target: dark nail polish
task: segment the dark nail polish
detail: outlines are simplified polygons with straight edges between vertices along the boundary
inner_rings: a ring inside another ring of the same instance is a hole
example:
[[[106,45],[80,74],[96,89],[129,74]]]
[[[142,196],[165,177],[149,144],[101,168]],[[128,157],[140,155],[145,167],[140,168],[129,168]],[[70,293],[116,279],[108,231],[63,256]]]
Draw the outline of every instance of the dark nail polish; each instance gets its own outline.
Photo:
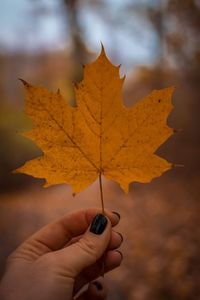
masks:
[[[114,250],[117,252],[121,255],[121,259],[123,259],[123,255],[121,251],[117,250]]]
[[[90,232],[95,233],[93,234],[98,234],[98,235],[102,234],[106,227],[107,223],[108,222],[106,217],[102,214],[97,214],[99,215],[96,215],[92,222],[91,226],[90,227]]]
[[[114,211],[111,212],[116,215],[117,215],[117,216],[119,219],[119,221],[121,217],[119,213]]]
[[[102,290],[103,288],[102,284],[100,282],[96,281],[92,282],[92,284],[94,284],[98,290]]]

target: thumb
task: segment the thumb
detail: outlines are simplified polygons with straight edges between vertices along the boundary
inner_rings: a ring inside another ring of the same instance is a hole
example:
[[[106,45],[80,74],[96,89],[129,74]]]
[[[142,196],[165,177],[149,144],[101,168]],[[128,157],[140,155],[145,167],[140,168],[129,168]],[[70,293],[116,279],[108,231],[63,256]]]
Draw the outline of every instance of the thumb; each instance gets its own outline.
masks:
[[[109,243],[111,234],[111,224],[110,220],[106,218],[103,214],[96,215],[87,231],[79,241],[67,247],[57,251],[57,261],[61,263],[64,273],[68,276],[74,278],[84,269],[95,263],[104,253]]]

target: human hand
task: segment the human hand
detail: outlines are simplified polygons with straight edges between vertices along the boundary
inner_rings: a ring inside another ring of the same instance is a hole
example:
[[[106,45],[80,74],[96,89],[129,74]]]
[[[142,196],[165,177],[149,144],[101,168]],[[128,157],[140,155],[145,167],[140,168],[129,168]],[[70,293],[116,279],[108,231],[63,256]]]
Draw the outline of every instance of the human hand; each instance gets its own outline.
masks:
[[[97,282],[90,282],[100,276],[103,272],[107,272],[119,266],[122,259],[122,254],[116,249],[122,244],[122,236],[111,228],[118,224],[119,220],[118,214],[107,211],[105,212],[106,216],[100,215],[100,209],[87,209],[68,214],[43,228],[28,239],[11,254],[8,259],[6,271],[1,283],[0,295],[2,300],[71,300],[85,284],[89,283],[88,288],[77,300],[92,299],[106,299],[106,291],[103,283]]]

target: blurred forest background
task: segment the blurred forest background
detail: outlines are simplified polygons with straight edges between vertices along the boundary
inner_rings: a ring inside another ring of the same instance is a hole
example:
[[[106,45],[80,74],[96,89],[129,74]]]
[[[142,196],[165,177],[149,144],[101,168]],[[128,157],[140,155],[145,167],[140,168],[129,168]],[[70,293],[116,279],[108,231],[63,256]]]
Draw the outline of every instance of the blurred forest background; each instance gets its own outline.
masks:
[[[0,18],[0,199],[0,275],[4,272],[6,258],[13,249],[27,237],[43,225],[68,211],[84,207],[100,206],[99,188],[97,182],[73,199],[70,187],[65,185],[42,189],[42,181],[22,174],[12,175],[11,171],[29,159],[37,156],[40,151],[31,142],[16,133],[30,128],[30,122],[23,112],[24,95],[22,86],[18,79],[20,77],[33,84],[45,86],[54,91],[59,88],[67,101],[75,101],[71,82],[80,81],[82,77],[82,65],[95,59],[100,51],[100,40],[104,44],[107,54],[114,64],[122,64],[120,75],[127,74],[123,92],[126,105],[130,106],[152,90],[175,85],[176,91],[173,100],[175,107],[168,120],[168,124],[177,130],[176,132],[156,153],[177,164],[183,164],[185,167],[177,167],[148,184],[132,183],[128,195],[124,195],[117,184],[103,180],[106,208],[121,212],[122,219],[118,229],[124,235],[124,244],[121,249],[125,257],[121,267],[106,276],[110,286],[109,299],[116,300],[122,299],[135,300],[200,300],[200,224],[199,211],[200,161],[200,5],[200,0],[123,0],[9,0],[1,1]]]

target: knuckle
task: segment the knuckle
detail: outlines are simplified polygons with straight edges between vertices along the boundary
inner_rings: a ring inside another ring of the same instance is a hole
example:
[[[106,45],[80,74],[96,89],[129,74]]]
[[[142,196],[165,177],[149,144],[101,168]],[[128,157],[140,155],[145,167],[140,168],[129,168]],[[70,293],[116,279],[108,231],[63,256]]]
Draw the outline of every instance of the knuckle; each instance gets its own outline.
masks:
[[[45,267],[45,266],[49,268],[50,268],[55,265],[56,261],[56,259],[55,255],[54,255],[50,252],[51,253],[47,253],[39,258],[38,261],[41,264]]]
[[[87,256],[91,258],[92,261],[97,261],[99,257],[98,256],[97,246],[96,245],[94,241],[92,241],[89,237],[85,237],[81,239],[80,239],[78,243],[77,244],[78,247],[85,253],[86,253]]]
[[[51,270],[53,271],[56,265],[56,261],[54,255],[51,254],[53,253],[48,253],[38,258],[35,263],[35,267],[40,269],[41,270]]]
[[[6,266],[10,266],[12,264],[17,261],[19,261],[23,259],[23,257],[18,250],[17,248],[16,250],[15,250],[11,253],[10,254],[7,258],[6,261]]]

